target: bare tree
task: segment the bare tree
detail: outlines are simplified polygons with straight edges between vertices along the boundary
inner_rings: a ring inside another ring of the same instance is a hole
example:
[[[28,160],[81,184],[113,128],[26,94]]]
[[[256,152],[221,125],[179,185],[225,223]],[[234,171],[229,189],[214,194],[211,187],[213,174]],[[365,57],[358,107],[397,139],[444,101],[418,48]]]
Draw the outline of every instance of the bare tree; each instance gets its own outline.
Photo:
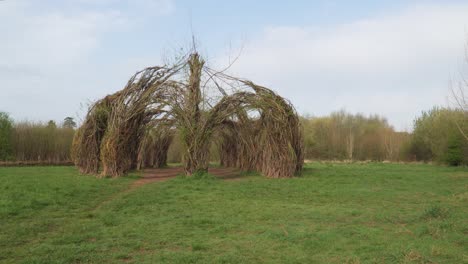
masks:
[[[459,82],[455,85],[451,85],[450,90],[450,94],[451,100],[450,104],[457,110],[461,111],[463,114],[463,118],[461,121],[457,119],[455,121],[456,126],[465,139],[468,141],[468,133],[467,129],[468,117],[468,76],[462,73]],[[465,57],[466,62],[466,66],[468,66],[468,43],[466,49],[467,53]]]

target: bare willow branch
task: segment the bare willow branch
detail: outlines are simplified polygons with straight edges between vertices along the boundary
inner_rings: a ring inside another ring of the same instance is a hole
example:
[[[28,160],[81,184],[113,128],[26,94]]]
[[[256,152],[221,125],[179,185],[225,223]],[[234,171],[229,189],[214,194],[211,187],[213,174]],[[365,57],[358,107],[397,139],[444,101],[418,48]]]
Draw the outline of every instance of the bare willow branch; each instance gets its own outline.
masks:
[[[82,173],[118,177],[133,169],[165,166],[167,161],[167,151],[176,133],[180,135],[184,146],[183,159],[185,174],[190,175],[208,170],[210,144],[215,141],[218,146],[222,165],[247,170],[256,170],[270,178],[291,177],[302,170],[304,157],[303,150],[302,130],[297,113],[291,103],[268,88],[257,85],[250,81],[230,76],[225,73],[225,69],[218,71],[208,68],[201,57],[196,53],[185,56],[172,67],[150,67],[138,72],[131,77],[123,89],[98,101],[90,107],[85,121],[76,134],[73,144],[73,160]],[[215,88],[221,95],[212,97],[208,100],[200,90],[205,86]],[[203,75],[207,76],[206,81],[202,83]]]

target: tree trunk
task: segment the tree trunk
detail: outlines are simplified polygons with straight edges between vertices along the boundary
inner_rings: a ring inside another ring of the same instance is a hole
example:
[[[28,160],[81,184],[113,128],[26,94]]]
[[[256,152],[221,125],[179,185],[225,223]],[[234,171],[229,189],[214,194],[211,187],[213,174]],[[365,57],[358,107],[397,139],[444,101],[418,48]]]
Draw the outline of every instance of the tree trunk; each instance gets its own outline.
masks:
[[[201,79],[201,74],[204,63],[204,61],[200,59],[199,55],[195,53],[190,58],[188,63],[190,72],[187,98],[186,103],[186,113],[188,118],[184,123],[182,134],[186,149],[185,149],[183,158],[184,164],[184,170],[186,175],[191,175],[198,172],[208,172],[208,158],[209,150],[208,137],[209,131],[203,131],[203,121],[201,117],[200,104],[202,100],[200,85]]]

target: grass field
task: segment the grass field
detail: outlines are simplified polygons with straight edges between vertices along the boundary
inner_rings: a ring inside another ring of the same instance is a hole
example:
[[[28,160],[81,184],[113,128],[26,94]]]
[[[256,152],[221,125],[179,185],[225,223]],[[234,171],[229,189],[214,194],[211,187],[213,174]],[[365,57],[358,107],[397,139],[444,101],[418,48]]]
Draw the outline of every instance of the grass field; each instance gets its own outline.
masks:
[[[302,178],[271,180],[255,175],[246,175],[239,180],[229,181],[214,179],[193,179],[180,177],[164,182],[157,182],[130,189],[137,176],[114,179],[99,179],[79,175],[73,167],[42,167],[0,168],[0,263],[271,263],[468,263],[468,169],[418,165],[376,164],[307,164]]]

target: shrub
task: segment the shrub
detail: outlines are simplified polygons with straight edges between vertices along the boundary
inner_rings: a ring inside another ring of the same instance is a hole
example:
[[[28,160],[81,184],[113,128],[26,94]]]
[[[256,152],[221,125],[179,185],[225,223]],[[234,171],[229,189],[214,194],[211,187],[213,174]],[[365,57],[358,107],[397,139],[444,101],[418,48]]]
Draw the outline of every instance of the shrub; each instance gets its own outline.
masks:
[[[418,160],[429,160],[454,166],[468,164],[468,160],[467,156],[468,150],[468,141],[462,140],[462,136],[460,132],[457,128],[457,124],[464,120],[463,112],[444,108],[438,108],[436,107],[431,110],[423,113],[415,121],[414,129],[411,141],[410,154]]]
[[[463,160],[463,154],[462,143],[463,143],[460,137],[458,136],[452,135],[448,140],[447,152],[446,154],[445,161],[448,165],[453,166],[458,166],[462,164]]]
[[[4,160],[3,161],[11,159],[12,151],[11,137],[12,133],[13,126],[12,123],[13,123],[8,114],[3,112],[0,112],[0,160]]]

